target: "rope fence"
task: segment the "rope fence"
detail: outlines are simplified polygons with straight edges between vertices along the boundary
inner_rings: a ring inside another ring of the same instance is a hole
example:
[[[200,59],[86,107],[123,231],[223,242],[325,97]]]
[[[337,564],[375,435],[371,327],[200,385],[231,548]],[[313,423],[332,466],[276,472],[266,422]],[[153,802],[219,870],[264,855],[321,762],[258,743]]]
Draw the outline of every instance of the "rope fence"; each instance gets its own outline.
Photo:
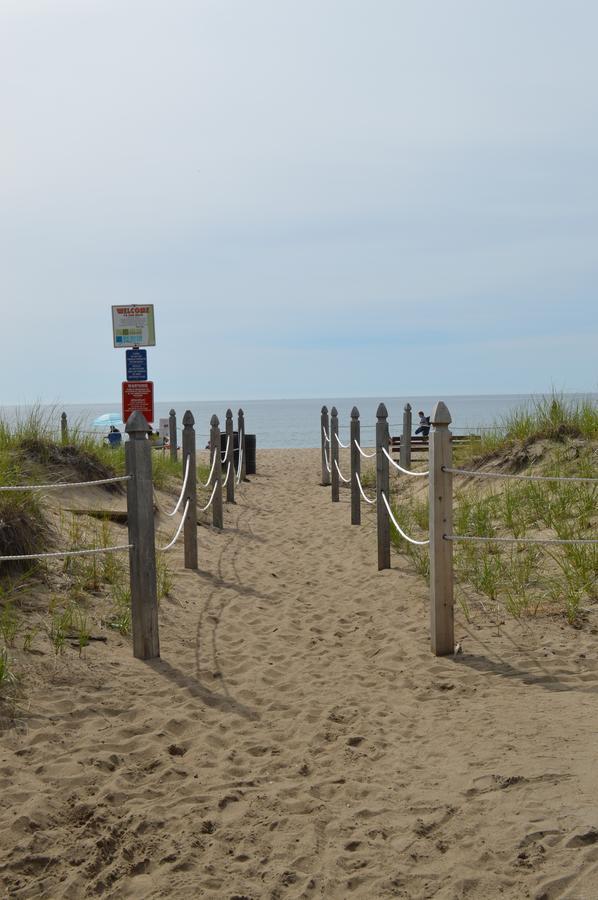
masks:
[[[428,548],[430,567],[430,627],[432,652],[437,656],[454,653],[453,579],[453,544],[459,542],[477,542],[484,544],[598,546],[598,538],[482,536],[453,533],[453,477],[511,479],[534,482],[598,484],[598,478],[588,477],[487,472],[452,467],[452,434],[449,430],[451,416],[445,404],[439,400],[430,418],[430,431],[426,446],[429,451],[430,466],[426,471],[412,471],[411,466],[411,405],[406,403],[403,420],[403,431],[400,441],[390,438],[387,409],[382,402],[377,409],[377,419],[376,428],[376,450],[367,454],[360,445],[360,430],[359,411],[353,407],[350,426],[350,441],[345,445],[338,437],[339,426],[337,409],[332,407],[329,419],[327,407],[322,407],[322,485],[332,486],[332,502],[338,502],[340,481],[351,486],[351,524],[361,524],[361,500],[376,508],[378,569],[390,568],[390,525],[411,545]],[[429,478],[429,536],[422,540],[413,538],[401,527],[390,501],[390,465],[403,476]],[[364,491],[361,475],[361,458],[376,459],[376,496],[370,499]],[[339,462],[339,449],[350,449],[351,474],[348,479],[343,476]],[[393,459],[390,450],[398,446],[401,458],[400,463]],[[466,438],[457,438],[458,444]]]
[[[199,482],[202,488],[212,487],[209,499],[205,506],[197,508],[197,490],[196,435],[193,414],[188,409],[183,416],[182,453],[185,463],[181,489],[173,511],[164,513],[168,517],[175,517],[184,502],[182,514],[172,539],[163,546],[156,546],[152,446],[148,438],[149,424],[138,410],[132,414],[124,428],[129,439],[124,443],[126,475],[80,482],[58,482],[30,485],[1,485],[0,492],[24,492],[93,487],[127,482],[127,503],[128,543],[94,548],[69,549],[28,554],[15,554],[0,556],[0,563],[95,555],[125,551],[129,552],[132,639],[134,656],[141,659],[151,659],[160,656],[157,591],[156,552],[167,552],[173,549],[182,535],[184,540],[184,567],[198,569],[197,532],[198,525],[197,512],[205,512],[212,506],[213,524],[223,529],[222,492],[226,486],[228,502],[234,502],[234,486],[246,480],[247,464],[245,424],[243,410],[239,409],[237,432],[233,431],[232,412],[229,408],[226,413],[227,425],[226,449],[222,451],[218,416],[212,416],[210,434],[211,467],[207,482]],[[169,420],[171,459],[177,462],[176,413],[171,409]],[[69,438],[67,418],[64,412],[61,418],[61,440],[66,444]],[[253,470],[255,473],[255,437],[253,436]],[[222,479],[222,462],[226,463],[226,478]],[[235,450],[238,454],[235,466]]]
[[[118,545],[98,548],[56,551],[32,554],[27,554],[0,556],[0,561],[40,560],[44,559],[66,557],[95,555],[110,552],[117,552],[127,550],[131,548],[131,544]]]
[[[179,509],[183,499],[187,485],[188,480],[189,476],[191,458],[188,454],[185,469],[183,482],[180,494],[176,504],[172,512],[168,513],[165,513],[166,516],[171,517],[175,516]]]
[[[17,492],[40,491],[48,491],[69,488],[84,488],[129,481],[131,477],[130,475],[125,475],[110,478],[81,482],[55,482],[33,485],[20,485],[0,486],[0,492]]]

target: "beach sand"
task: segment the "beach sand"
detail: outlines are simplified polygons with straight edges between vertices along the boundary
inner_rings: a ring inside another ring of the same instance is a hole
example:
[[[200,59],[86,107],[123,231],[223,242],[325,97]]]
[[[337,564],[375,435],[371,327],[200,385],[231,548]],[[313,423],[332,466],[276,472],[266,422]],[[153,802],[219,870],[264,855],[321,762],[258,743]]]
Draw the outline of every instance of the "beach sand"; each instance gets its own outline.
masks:
[[[199,529],[200,572],[184,571],[180,545],[170,557],[176,581],[172,596],[161,602],[161,659],[146,663],[133,659],[129,641],[110,632],[107,644],[91,644],[80,661],[73,650],[57,661],[51,680],[29,681],[27,709],[1,736],[0,881],[2,895],[11,898],[272,898],[565,898],[587,900],[598,897],[598,676],[595,633],[575,630],[555,619],[473,628],[457,615],[456,634],[464,653],[439,660],[430,653],[426,585],[396,554],[391,571],[376,572],[375,518],[366,510],[362,527],[350,526],[348,491],[333,505],[328,490],[319,486],[319,450],[258,451],[259,474],[238,489],[235,507],[225,506],[225,530]],[[158,522],[165,536],[172,531],[172,520]]]

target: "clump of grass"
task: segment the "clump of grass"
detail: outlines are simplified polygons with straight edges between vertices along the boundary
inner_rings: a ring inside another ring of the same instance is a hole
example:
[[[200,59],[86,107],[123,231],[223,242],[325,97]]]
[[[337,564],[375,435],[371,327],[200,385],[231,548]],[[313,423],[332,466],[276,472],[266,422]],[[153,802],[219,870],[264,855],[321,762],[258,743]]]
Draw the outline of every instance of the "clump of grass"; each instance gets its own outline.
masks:
[[[19,632],[21,623],[20,618],[13,606],[9,601],[3,607],[0,613],[0,632],[7,647],[13,647],[16,638]]]
[[[374,467],[369,467],[364,469],[363,469],[360,475],[360,479],[361,483],[364,488],[376,488],[376,471]]]
[[[32,493],[17,493],[0,493],[0,556],[21,556],[46,552],[52,549],[53,543],[52,531],[36,495]],[[40,567],[38,562],[24,559],[3,562],[1,575],[2,579],[16,572],[33,571]]]
[[[16,677],[11,667],[12,666],[12,662],[8,655],[6,648],[0,649],[0,694],[5,694],[7,690],[13,687],[16,682]]]
[[[476,447],[476,453],[483,457],[490,457],[501,453],[519,443],[529,444],[542,439],[561,442],[568,438],[577,438],[588,441],[598,440],[598,405],[591,399],[567,400],[561,394],[554,392],[552,394],[538,398],[516,409],[498,421],[492,429],[481,434],[481,441]]]
[[[110,627],[118,631],[121,635],[126,636],[130,634],[131,630],[131,601],[130,588],[122,584],[114,584],[112,588],[113,611],[106,620],[106,624]]]
[[[428,502],[405,502],[401,501],[400,505],[391,503],[393,514],[404,532],[417,539],[426,539],[417,537],[421,528],[428,529]],[[405,540],[391,523],[391,542],[399,551],[404,553],[410,560],[416,572],[429,581],[430,568],[428,547],[415,545]]]
[[[156,557],[157,596],[158,600],[170,595],[174,585],[173,575],[167,563],[163,553],[157,552]]]

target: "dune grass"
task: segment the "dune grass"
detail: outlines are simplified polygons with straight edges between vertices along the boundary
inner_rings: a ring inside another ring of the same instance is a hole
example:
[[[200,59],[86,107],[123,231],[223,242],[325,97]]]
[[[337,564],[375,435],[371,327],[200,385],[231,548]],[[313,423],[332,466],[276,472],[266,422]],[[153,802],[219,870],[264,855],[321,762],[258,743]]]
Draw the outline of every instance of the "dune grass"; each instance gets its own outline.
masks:
[[[456,598],[468,619],[481,610],[499,620],[506,614],[520,618],[546,613],[562,614],[571,625],[580,626],[589,607],[598,601],[598,547],[594,545],[524,545],[496,543],[455,542],[454,547],[454,567],[456,578]],[[571,539],[595,539],[598,531],[598,484],[573,482],[495,481],[454,479],[453,528],[455,534],[488,537],[508,536]],[[472,459],[471,448],[459,447],[458,465],[480,466],[491,460],[512,468],[513,448],[527,447],[530,452],[517,455],[517,469],[554,476],[596,477],[598,410],[591,401],[566,402],[556,394],[512,413],[497,432],[484,436]],[[412,494],[403,480],[393,511],[401,527],[411,536],[425,538],[428,525],[428,504]],[[429,579],[428,549],[410,545],[391,526],[391,539],[397,550],[409,558],[416,572]]]
[[[534,400],[519,407],[497,421],[490,430],[480,432],[480,443],[476,445],[476,455],[483,457],[499,454],[518,443],[532,443],[538,440],[562,442],[567,438],[576,438],[586,441],[598,441],[598,406],[592,399],[567,400],[562,394],[554,393]]]

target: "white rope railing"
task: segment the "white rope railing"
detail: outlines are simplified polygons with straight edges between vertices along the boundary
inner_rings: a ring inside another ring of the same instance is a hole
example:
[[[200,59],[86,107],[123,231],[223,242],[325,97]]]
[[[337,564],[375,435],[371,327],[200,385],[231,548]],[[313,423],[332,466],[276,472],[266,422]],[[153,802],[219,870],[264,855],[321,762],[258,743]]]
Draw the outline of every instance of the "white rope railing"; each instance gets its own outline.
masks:
[[[115,552],[129,549],[134,545],[130,544],[119,545],[99,548],[48,552],[31,554],[0,556],[0,562],[5,561],[10,561],[27,560],[84,555],[91,555],[109,552]]]
[[[216,482],[213,487],[212,493],[208,502],[205,506],[200,508],[199,511],[203,512],[207,510],[210,506],[211,505],[218,487],[218,482]]]
[[[359,475],[355,471],[355,478],[361,494],[364,500],[369,504],[376,504],[376,498],[370,500],[366,495],[363,489]]]
[[[346,444],[342,443],[337,433],[335,431],[334,436],[338,444],[341,448],[346,449],[350,447],[350,442]]]
[[[572,539],[530,538],[504,537],[489,537],[462,535],[443,535],[444,540],[455,542],[471,541],[491,543],[511,543],[534,544],[544,545],[545,544],[560,544],[564,545],[575,544],[580,544],[593,545],[598,544],[598,539]]]
[[[230,477],[231,469],[231,464],[229,461],[227,468],[226,476],[223,482],[222,483],[222,487],[224,487],[227,485],[229,477]]]
[[[187,458],[183,482],[180,495],[175,507],[171,513],[165,513],[165,515],[169,517],[173,517],[178,511],[182,502],[185,492],[189,475],[190,467],[191,456],[187,454]]]
[[[474,470],[466,470],[442,466],[442,471],[453,474],[485,478],[513,479],[517,480],[534,481],[552,481],[598,483],[598,478],[586,477],[564,476],[551,476],[523,475],[507,473],[482,472]]]
[[[228,457],[228,455],[230,444],[230,434],[228,434],[227,437],[225,450],[223,453],[221,450],[221,462],[225,462]]]
[[[410,476],[417,477],[424,477],[429,475],[429,470],[421,472],[408,470],[403,467],[394,460],[384,447],[380,447],[391,464],[398,470],[402,473]]]
[[[326,443],[330,445],[331,442],[329,437],[324,426],[322,426],[322,430],[324,437]]]
[[[87,487],[126,481],[131,479],[130,475],[111,477],[111,478],[82,482],[47,483],[47,484],[9,486],[0,486],[0,492],[20,492],[36,490],[52,490],[66,488],[70,488]]]
[[[236,483],[239,484],[241,480],[242,471],[243,451],[243,443],[241,433],[239,433],[238,440],[238,461],[236,477]]]
[[[431,542],[429,539],[421,541],[412,538],[404,532],[393,514],[390,506],[384,492],[380,493],[390,519],[392,523],[402,537],[410,543],[415,545],[422,546],[427,545]]]
[[[362,457],[367,458],[371,458],[375,457],[376,453],[375,451],[372,453],[368,453],[363,450],[359,444],[356,439],[354,439],[354,443]]]
[[[331,468],[328,454],[325,446],[324,449],[324,453],[325,463],[328,473],[331,474]]]
[[[215,451],[213,455],[212,463],[209,475],[207,480],[204,484],[199,478],[198,483],[203,487],[207,488],[211,481],[214,473],[217,456]]]
[[[352,483],[350,478],[348,479],[343,476],[340,470],[337,462],[335,458],[334,463],[335,467],[340,479],[345,483],[348,484]]]
[[[165,552],[171,549],[175,544],[179,537],[184,525],[185,521],[189,508],[190,503],[190,499],[187,499],[183,513],[176,532],[172,540],[165,546],[157,549],[161,552]]]

